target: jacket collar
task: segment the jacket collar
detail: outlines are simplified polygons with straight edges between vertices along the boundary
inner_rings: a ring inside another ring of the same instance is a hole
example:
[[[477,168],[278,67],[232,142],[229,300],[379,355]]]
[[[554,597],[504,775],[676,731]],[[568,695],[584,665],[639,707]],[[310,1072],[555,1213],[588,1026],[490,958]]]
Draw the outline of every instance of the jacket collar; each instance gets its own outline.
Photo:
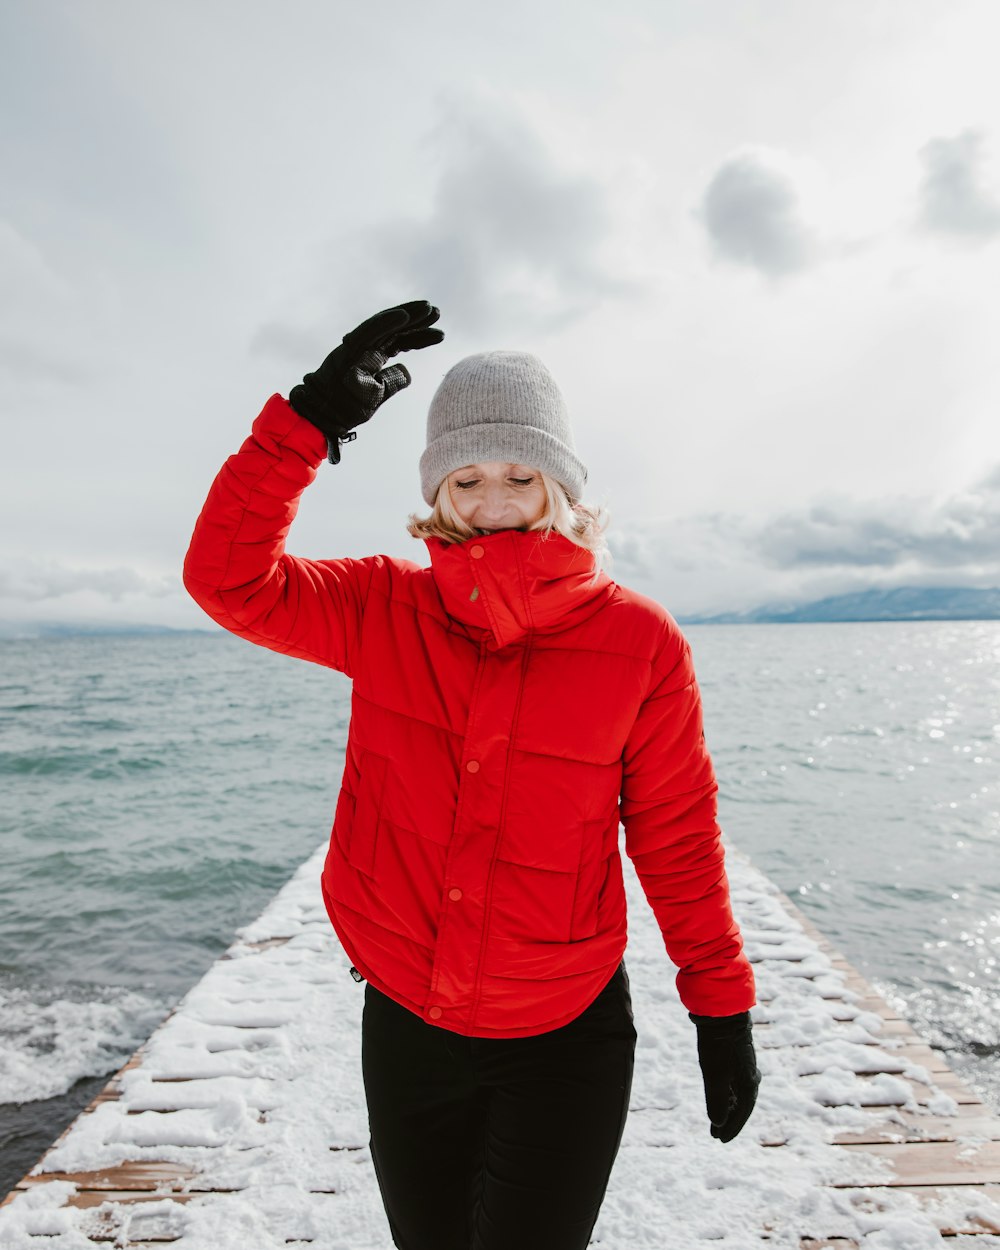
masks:
[[[570,628],[596,612],[614,593],[615,583],[602,569],[591,585],[595,564],[594,554],[554,531],[547,536],[540,532],[510,529],[452,544],[436,537],[424,539],[430,554],[433,577],[448,615],[468,626],[486,631],[490,636],[486,646],[494,651],[531,633],[551,633]]]

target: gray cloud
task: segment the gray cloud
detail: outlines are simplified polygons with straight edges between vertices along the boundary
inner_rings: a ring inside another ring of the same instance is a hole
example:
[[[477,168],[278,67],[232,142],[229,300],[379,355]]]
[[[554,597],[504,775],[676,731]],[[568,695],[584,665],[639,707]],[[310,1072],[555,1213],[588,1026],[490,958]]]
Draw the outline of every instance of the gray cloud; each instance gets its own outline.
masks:
[[[906,545],[913,542],[916,536],[874,511],[856,510],[849,500],[838,505],[827,504],[813,507],[802,513],[781,516],[766,524],[757,534],[753,546],[769,565],[783,568],[809,566],[864,566],[890,568],[898,562]]]
[[[986,184],[984,172],[984,137],[979,131],[967,130],[951,138],[936,138],[925,144],[920,153],[924,168],[923,179],[920,188],[920,222],[926,229],[976,240],[988,239],[1000,233],[1000,199]]]
[[[856,504],[849,500],[813,507],[802,513],[781,516],[759,528],[751,543],[754,549],[770,565],[777,568],[840,567],[868,568],[886,571],[905,565],[916,565],[931,571],[981,568],[1000,576],[1000,465],[973,487],[935,506],[919,499]]]
[[[48,562],[36,564],[19,563],[0,569],[0,599],[21,603],[39,603],[81,593],[118,603],[125,595],[140,595],[158,599],[173,595],[177,592],[177,579],[147,577],[131,568],[83,569]]]
[[[616,220],[609,194],[598,178],[569,173],[524,118],[491,100],[464,96],[442,102],[440,119],[423,144],[439,170],[429,212],[423,219],[389,219],[375,223],[348,241],[336,241],[320,279],[325,287],[341,293],[341,303],[370,309],[398,301],[401,292],[428,299],[447,309],[450,323],[469,336],[523,336],[558,332],[609,299],[640,297],[649,286],[644,276],[625,275],[600,253],[615,240]],[[271,322],[255,334],[251,350],[298,356],[317,347],[309,333]]]
[[[797,603],[876,586],[887,589],[903,585],[961,585],[979,587],[1000,585],[1000,464],[971,487],[937,504],[925,499],[866,501],[843,498],[762,520],[729,512],[613,524],[607,535],[614,559],[612,575],[649,593],[676,612],[695,613],[736,610],[767,602]]]
[[[696,213],[706,229],[713,251],[722,258],[752,267],[770,277],[779,277],[804,268],[816,258],[818,243],[803,215],[799,192],[791,176],[764,151],[746,150],[728,157],[712,177]]]
[[[373,245],[396,259],[417,288],[434,288],[470,331],[516,326],[555,332],[580,317],[605,299],[636,294],[637,287],[599,259],[600,248],[614,235],[613,213],[606,191],[597,179],[564,173],[556,154],[547,149],[534,131],[517,116],[463,100],[453,102],[431,140],[441,155],[442,167],[430,217],[408,237],[390,224],[373,230]]]

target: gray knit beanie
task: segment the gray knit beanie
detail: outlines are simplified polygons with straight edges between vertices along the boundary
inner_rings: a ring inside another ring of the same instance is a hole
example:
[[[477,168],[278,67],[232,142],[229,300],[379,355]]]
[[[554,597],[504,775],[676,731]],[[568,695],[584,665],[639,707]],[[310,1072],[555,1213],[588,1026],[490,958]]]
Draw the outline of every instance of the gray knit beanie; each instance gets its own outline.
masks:
[[[565,402],[551,374],[538,358],[525,352],[493,351],[467,356],[448,370],[432,399],[427,417],[427,446],[420,460],[421,491],[427,504],[433,506],[440,483],[453,470],[469,464],[496,461],[521,464],[542,470],[565,486],[573,503],[579,502],[587,476],[587,468],[577,456]]]

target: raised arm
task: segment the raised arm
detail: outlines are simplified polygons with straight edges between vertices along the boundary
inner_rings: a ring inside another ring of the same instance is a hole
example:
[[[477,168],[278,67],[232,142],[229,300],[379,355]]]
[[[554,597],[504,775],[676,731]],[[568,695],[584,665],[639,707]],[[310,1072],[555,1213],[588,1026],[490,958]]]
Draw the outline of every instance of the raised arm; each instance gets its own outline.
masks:
[[[303,490],[312,482],[324,457],[339,464],[339,445],[354,438],[354,428],[370,419],[380,404],[411,381],[403,365],[385,365],[392,355],[440,341],[444,333],[430,327],[440,313],[422,300],[380,312],[350,333],[319,367],[290,392],[289,401],[273,394],[256,420],[250,436],[235,455],[228,458],[216,478],[196,524],[184,564],[184,586],[204,610],[223,627],[255,643],[352,674],[367,594],[379,556],[363,559],[307,560],[288,555],[283,547]]]

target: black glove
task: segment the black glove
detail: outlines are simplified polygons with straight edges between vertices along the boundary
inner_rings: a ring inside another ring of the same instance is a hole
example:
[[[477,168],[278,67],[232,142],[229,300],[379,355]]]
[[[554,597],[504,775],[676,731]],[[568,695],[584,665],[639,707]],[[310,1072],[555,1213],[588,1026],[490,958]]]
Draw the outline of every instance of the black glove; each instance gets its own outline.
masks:
[[[749,1010],[733,1015],[715,1018],[687,1013],[697,1027],[698,1055],[704,1082],[707,1112],[711,1123],[711,1135],[726,1143],[736,1137],[747,1121],[754,1107],[761,1078],[757,1067],[752,1037],[752,1025]]]
[[[340,463],[339,443],[354,440],[354,427],[368,421],[382,403],[411,382],[410,374],[402,364],[386,367],[386,361],[399,352],[420,348],[440,342],[444,336],[443,331],[430,328],[440,315],[439,309],[424,301],[413,301],[377,313],[346,335],[315,372],[309,373],[289,392],[288,401],[295,411],[319,428],[327,437],[329,462]]]

